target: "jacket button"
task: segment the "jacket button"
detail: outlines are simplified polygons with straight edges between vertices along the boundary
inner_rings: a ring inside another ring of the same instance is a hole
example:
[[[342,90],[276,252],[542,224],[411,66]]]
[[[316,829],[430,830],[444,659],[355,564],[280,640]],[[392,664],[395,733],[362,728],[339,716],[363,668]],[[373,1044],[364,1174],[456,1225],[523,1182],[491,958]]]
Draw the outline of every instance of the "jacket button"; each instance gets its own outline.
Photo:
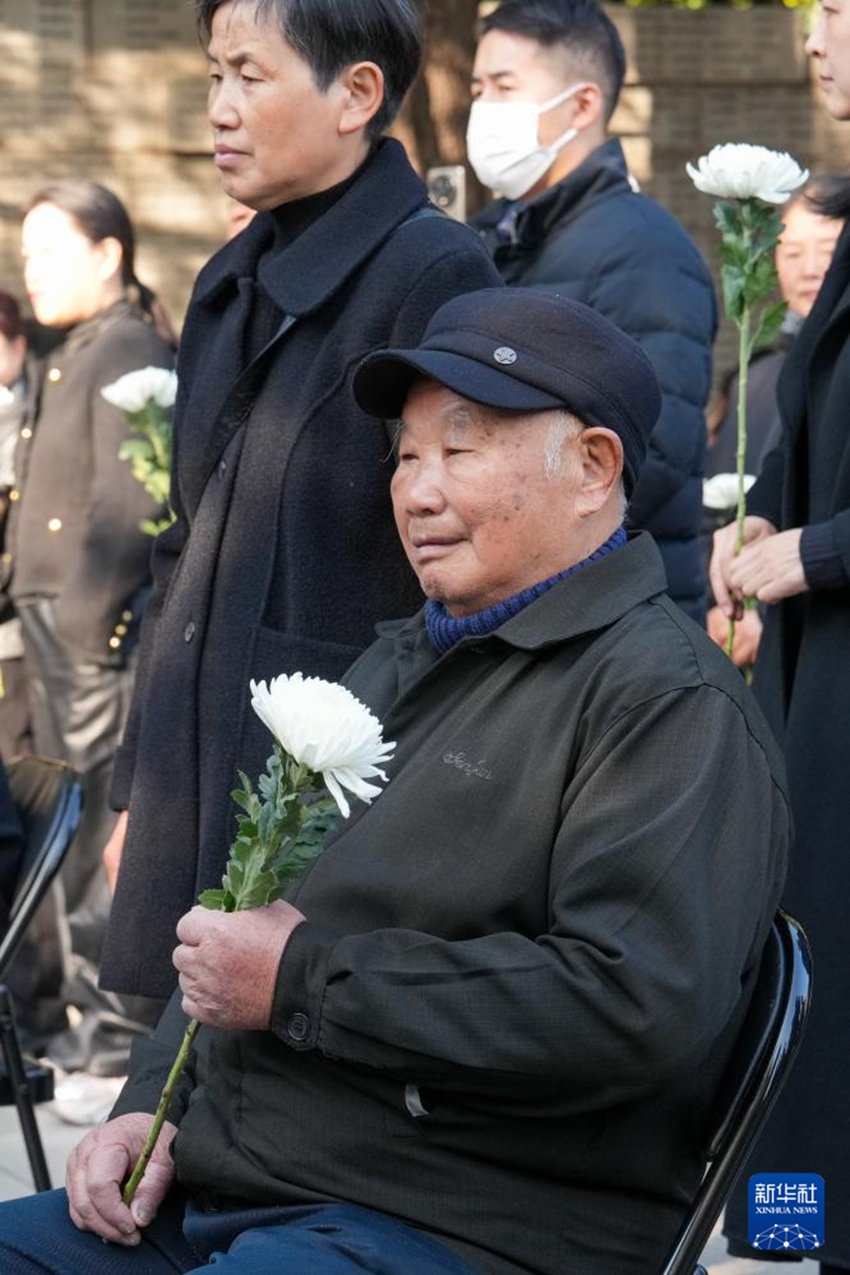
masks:
[[[309,1019],[305,1013],[297,1012],[292,1015],[287,1026],[287,1035],[293,1040],[297,1042],[303,1042],[308,1036],[310,1028],[310,1024]]]
[[[55,383],[59,382],[62,378],[62,373],[60,368],[56,367],[51,367],[47,373],[47,378],[50,382]]]
[[[110,649],[115,650],[120,649],[121,645],[121,639],[116,636],[112,636],[108,642]]]
[[[28,426],[24,426],[20,432],[20,436],[25,439],[28,439],[32,437],[32,429]]]
[[[184,630],[184,641],[188,643],[192,641],[195,635],[196,627],[193,621],[189,621]]]
[[[8,497],[11,502],[17,502],[20,498],[20,493],[18,489],[13,488],[8,492]]]
[[[130,622],[133,618],[133,612],[130,610],[124,610],[121,614],[122,621],[126,622]]]
[[[220,479],[223,479],[226,473],[227,469],[227,464],[226,460],[222,459],[218,466],[218,475]]]
[[[47,526],[49,531],[54,532],[61,530],[62,526],[62,520],[55,517],[48,520]]]

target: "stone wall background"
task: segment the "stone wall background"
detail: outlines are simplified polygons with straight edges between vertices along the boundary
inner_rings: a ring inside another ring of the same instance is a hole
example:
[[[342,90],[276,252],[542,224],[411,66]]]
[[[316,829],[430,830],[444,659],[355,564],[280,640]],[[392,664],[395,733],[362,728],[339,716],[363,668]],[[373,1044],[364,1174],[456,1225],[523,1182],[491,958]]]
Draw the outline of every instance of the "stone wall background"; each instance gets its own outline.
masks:
[[[0,282],[9,290],[22,294],[18,247],[21,210],[44,181],[71,175],[87,176],[111,186],[128,205],[138,237],[137,274],[161,295],[177,325],[181,323],[194,275],[225,235],[225,200],[210,157],[209,136],[205,121],[206,65],[195,31],[191,6],[181,0],[0,0]]]
[[[48,179],[73,174],[88,175],[114,188],[130,208],[139,238],[138,274],[161,295],[179,326],[196,270],[224,239],[226,206],[212,162],[204,112],[206,68],[187,0],[0,0],[0,285],[21,294],[18,242],[21,209],[38,186]],[[804,16],[776,5],[744,10],[611,7],[629,53],[630,77],[612,126],[624,139],[629,161],[643,188],[677,214],[716,268],[710,198],[697,195],[683,167],[717,142],[746,140],[789,150],[812,170],[841,169],[850,161],[850,130],[827,117],[803,52]],[[724,333],[718,351],[718,367],[733,362],[731,334]],[[435,132],[447,152],[444,126]]]

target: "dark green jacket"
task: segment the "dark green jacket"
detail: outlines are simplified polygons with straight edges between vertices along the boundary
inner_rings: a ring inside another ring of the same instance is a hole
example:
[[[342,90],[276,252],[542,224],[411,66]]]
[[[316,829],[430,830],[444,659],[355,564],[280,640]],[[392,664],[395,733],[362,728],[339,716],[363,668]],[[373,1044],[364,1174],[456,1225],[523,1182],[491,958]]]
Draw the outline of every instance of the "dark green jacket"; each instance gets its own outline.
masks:
[[[271,1032],[203,1033],[198,1082],[175,1143],[179,1177],[205,1201],[296,1202],[337,1197],[395,1214],[441,1237],[482,1272],[639,1275],[658,1269],[701,1170],[699,1143],[705,1110],[745,1003],[742,986],[763,942],[783,876],[789,824],[776,749],[742,681],[724,655],[663,595],[664,568],[648,535],[562,581],[486,640],[468,641],[438,659],[418,618],[386,625],[346,680],[381,718],[397,749],[386,788],[370,808],[359,807],[298,889],[297,903],[308,919],[294,933],[281,964]],[[155,1044],[147,1044],[119,1110],[153,1109],[163,1066]]]
[[[174,360],[173,351],[156,331],[124,300],[74,327],[46,361],[33,410],[31,429],[21,433],[15,459],[16,482],[21,494],[9,518],[8,549],[11,554],[11,595],[16,601],[42,597],[54,599],[56,632],[75,658],[106,667],[124,663],[125,653],[109,646],[126,608],[140,606],[140,594],[150,583],[151,538],[139,529],[141,519],[161,517],[162,512],[134,476],[129,462],[118,457],[121,443],[133,436],[122,411],[102,398],[101,390],[129,372],[151,366],[170,368]]]

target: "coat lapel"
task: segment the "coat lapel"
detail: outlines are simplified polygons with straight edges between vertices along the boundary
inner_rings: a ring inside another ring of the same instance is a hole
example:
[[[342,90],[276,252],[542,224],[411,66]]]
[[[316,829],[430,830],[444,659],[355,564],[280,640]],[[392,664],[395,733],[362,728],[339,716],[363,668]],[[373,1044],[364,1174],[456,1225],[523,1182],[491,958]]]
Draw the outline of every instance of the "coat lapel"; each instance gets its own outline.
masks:
[[[850,222],[840,236],[833,259],[812,310],[798,337],[797,346],[787,362],[805,370],[803,374],[784,377],[781,383],[781,405],[786,423],[791,432],[792,440],[796,439],[807,413],[806,388],[818,365],[825,358],[831,358],[831,349],[836,331],[846,329],[850,297]]]
[[[197,507],[205,483],[230,439],[248,416],[279,345],[299,319],[325,304],[401,224],[427,203],[427,189],[408,164],[402,146],[391,139],[384,139],[366,162],[360,175],[339,200],[281,252],[268,254],[274,232],[271,218],[260,213],[240,235],[210,261],[199,277],[194,299],[199,318],[184,340],[188,346],[187,371],[191,390],[181,416],[190,422],[209,422],[205,429],[194,427],[189,443],[196,450],[180,450],[181,497],[190,513]],[[272,340],[248,366],[242,367],[243,336],[256,296],[257,280],[281,311],[282,323]]]

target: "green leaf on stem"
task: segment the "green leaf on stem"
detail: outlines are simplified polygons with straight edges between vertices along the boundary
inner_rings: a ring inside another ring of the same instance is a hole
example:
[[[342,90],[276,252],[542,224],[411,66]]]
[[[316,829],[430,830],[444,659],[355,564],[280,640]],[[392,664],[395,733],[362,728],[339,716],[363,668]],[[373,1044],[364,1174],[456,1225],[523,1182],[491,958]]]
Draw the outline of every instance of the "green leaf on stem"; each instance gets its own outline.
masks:
[[[762,312],[752,340],[752,350],[766,348],[772,345],[780,329],[787,310],[787,303],[782,299],[767,306]]]

